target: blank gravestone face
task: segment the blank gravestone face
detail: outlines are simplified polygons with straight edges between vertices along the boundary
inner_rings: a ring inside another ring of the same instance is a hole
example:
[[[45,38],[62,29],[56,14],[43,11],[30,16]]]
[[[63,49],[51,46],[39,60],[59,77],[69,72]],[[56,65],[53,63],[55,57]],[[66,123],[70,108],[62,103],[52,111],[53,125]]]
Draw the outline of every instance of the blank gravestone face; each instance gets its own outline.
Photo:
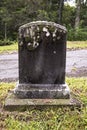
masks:
[[[52,22],[38,21],[36,22],[29,23],[20,27],[19,32],[19,84],[15,90],[16,95],[17,95],[22,98],[69,98],[69,89],[68,89],[66,84],[65,83],[65,69],[66,49],[66,28],[62,26]],[[65,92],[65,96],[64,94]]]

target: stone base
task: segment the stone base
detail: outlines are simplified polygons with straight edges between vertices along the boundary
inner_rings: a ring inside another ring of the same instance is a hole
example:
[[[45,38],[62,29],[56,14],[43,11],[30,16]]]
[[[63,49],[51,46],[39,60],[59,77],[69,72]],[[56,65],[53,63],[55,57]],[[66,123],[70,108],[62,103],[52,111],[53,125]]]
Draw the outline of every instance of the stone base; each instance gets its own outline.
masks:
[[[24,99],[28,98],[33,99],[33,98],[36,99],[48,99],[46,98],[51,99],[69,99],[70,97],[70,92],[69,87],[65,84],[18,84],[14,90],[14,94],[19,98],[23,98]]]
[[[24,99],[16,98],[18,97],[14,95],[13,91],[11,91],[10,93],[9,91],[7,98],[6,98],[4,107],[6,110],[15,111],[13,110],[20,111],[24,111],[28,109],[38,108],[36,109],[42,109],[50,107],[63,107],[61,106],[65,107],[63,106],[67,107],[67,106],[72,108],[75,107],[80,108],[82,104],[81,103],[80,101],[79,101],[71,95],[70,98],[71,99]]]

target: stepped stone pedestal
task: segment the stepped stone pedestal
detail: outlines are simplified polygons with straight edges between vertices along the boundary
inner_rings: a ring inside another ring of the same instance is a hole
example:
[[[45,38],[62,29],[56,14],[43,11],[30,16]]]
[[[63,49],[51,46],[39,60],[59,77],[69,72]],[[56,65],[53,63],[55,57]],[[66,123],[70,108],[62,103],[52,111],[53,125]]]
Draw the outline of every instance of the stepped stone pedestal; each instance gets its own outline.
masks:
[[[50,102],[50,105],[68,105],[75,104],[76,103],[72,103],[72,99],[70,97],[70,90],[66,83],[65,82],[65,74],[66,54],[66,33],[67,31],[65,27],[58,24],[52,22],[42,21],[35,21],[37,22],[32,22],[24,25],[19,28],[19,44],[18,42],[19,48],[19,81],[17,85],[14,90],[10,93],[5,103],[5,107],[8,108],[9,106],[15,108],[13,107],[22,106],[28,106],[37,105],[38,107],[38,104],[43,106]]]

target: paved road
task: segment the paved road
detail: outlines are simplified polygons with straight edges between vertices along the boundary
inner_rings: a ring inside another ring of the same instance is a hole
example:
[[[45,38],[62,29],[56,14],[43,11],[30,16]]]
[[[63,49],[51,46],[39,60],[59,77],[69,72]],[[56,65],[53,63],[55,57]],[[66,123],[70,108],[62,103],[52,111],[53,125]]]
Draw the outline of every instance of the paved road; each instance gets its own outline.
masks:
[[[76,50],[72,51],[67,51],[66,66],[66,75],[69,76],[76,76],[74,77],[83,76],[87,76],[87,50]],[[0,81],[17,81],[18,79],[18,54],[16,53],[12,53],[14,54],[0,54]]]

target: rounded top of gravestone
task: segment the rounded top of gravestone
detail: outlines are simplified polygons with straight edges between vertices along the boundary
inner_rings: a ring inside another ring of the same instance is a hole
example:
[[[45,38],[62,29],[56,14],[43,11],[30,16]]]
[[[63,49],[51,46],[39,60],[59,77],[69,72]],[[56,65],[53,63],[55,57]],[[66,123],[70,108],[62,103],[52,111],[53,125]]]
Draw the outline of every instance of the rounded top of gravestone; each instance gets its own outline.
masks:
[[[59,24],[53,22],[43,21],[33,21],[35,22],[31,22],[24,25],[20,26],[19,30],[33,26],[39,26],[37,25],[41,26],[39,25],[46,26],[48,26],[46,27],[51,26],[64,31],[65,34],[67,31],[66,27],[63,26]]]
[[[57,24],[53,22],[41,21],[37,21],[35,22],[31,22],[24,25],[19,28],[19,38],[20,40],[19,45],[22,46],[23,46],[24,42],[23,44],[23,37],[24,39],[24,40],[27,45],[28,50],[32,50],[36,49],[40,44],[42,40],[43,42],[45,39],[45,42],[49,43],[50,40],[53,44],[54,43],[64,38],[62,37],[65,35],[66,35],[67,30],[66,29],[64,26]]]

